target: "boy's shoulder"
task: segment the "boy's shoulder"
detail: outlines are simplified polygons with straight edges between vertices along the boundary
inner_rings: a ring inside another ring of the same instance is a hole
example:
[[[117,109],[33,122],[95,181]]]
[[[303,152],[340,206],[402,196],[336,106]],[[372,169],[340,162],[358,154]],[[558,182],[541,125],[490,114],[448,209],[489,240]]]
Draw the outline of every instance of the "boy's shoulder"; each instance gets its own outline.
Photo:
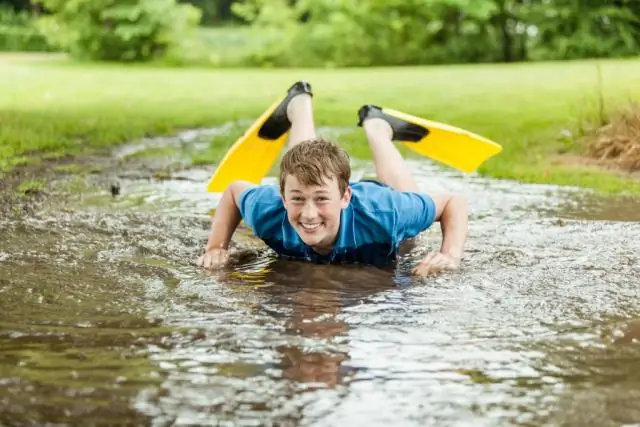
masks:
[[[245,223],[259,236],[263,236],[280,227],[284,218],[286,217],[286,213],[282,199],[279,190],[279,185],[263,184],[250,187],[241,193],[239,197],[238,204],[240,214]]]
[[[387,211],[393,211],[396,206],[394,200],[399,192],[387,185],[378,181],[370,180],[364,180],[350,183],[352,190],[352,201],[357,208],[382,212]]]
[[[431,226],[435,219],[435,203],[430,196],[424,193],[399,191],[381,182],[370,180],[365,180],[352,184],[352,206],[356,214],[354,225],[358,228],[360,233],[387,236],[397,243],[408,238],[412,237]]]
[[[279,186],[275,184],[263,184],[250,187],[241,193],[239,199],[239,205],[251,203],[252,204],[259,204],[265,207],[272,206],[278,206],[283,207],[282,199],[280,195]]]

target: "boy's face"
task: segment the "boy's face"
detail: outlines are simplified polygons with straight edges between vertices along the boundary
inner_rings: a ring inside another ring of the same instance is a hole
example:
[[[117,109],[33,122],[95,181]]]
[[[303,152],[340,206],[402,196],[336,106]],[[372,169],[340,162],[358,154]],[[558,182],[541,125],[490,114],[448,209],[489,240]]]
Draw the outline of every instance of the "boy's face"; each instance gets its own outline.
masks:
[[[283,199],[289,221],[304,243],[310,246],[318,253],[328,253],[333,245],[339,230],[341,210],[348,206],[351,196],[351,188],[347,187],[345,193],[341,194],[337,180],[325,178],[324,184],[319,186],[304,186],[292,175],[288,175],[285,180]]]

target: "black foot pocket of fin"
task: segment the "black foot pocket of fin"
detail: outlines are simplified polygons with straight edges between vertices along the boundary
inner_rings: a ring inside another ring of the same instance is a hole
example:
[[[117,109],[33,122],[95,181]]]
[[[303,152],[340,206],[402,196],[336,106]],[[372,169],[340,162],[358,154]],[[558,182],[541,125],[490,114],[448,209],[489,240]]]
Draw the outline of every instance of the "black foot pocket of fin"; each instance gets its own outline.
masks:
[[[258,132],[258,136],[261,138],[271,140],[276,140],[284,134],[290,129],[291,124],[287,116],[287,107],[290,100],[295,96],[302,93],[306,93],[313,96],[311,85],[305,81],[298,81],[291,86],[288,90],[287,95],[283,101],[277,106],[269,117],[265,121]]]
[[[426,128],[417,124],[411,123],[399,118],[390,115],[383,112],[382,108],[374,105],[369,104],[361,107],[358,112],[359,121],[358,122],[358,126],[362,126],[363,122],[369,118],[381,118],[388,122],[392,129],[393,133],[392,141],[402,141],[417,142],[429,134],[429,130]]]

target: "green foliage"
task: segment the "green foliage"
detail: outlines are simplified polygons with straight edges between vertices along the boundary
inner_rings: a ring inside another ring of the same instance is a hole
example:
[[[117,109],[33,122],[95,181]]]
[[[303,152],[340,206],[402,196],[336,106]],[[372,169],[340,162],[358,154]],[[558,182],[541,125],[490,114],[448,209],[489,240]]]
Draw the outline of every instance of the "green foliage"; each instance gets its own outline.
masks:
[[[173,49],[179,49],[182,42],[198,24],[201,16],[200,10],[190,5],[184,4],[179,5],[173,0],[37,0],[53,14],[41,18],[41,27],[51,42],[67,50],[76,57],[95,60],[128,61],[142,61],[161,58]]]
[[[233,22],[237,23],[240,19],[232,13],[231,6],[234,2],[234,0],[177,0],[181,3],[187,3],[192,4],[202,10],[202,17],[201,24],[204,26],[216,26],[221,24],[226,25]]]
[[[589,57],[629,56],[638,54],[640,49],[640,10],[635,10],[622,4],[616,7],[605,3],[598,5],[588,0],[554,0],[554,7],[539,5],[531,10],[530,18],[538,24],[539,33],[533,38],[536,48],[531,59],[575,59]]]
[[[260,32],[266,44],[258,49],[248,50],[245,59],[247,64],[265,66],[355,66],[514,61],[534,59],[571,59],[589,57],[610,57],[636,55],[640,50],[640,7],[631,0],[619,0],[610,3],[585,0],[300,0],[293,2],[285,0],[247,0],[235,2],[232,11]]]
[[[0,48],[7,50],[51,50],[50,45],[71,52],[78,58],[124,61],[158,60],[171,65],[257,66],[272,67],[326,67],[500,62],[634,56],[640,53],[640,2],[636,0],[613,0],[606,2],[582,0],[33,0],[53,15],[42,15],[39,28],[35,28],[26,14],[26,23],[7,25],[0,10]],[[238,30],[227,25],[237,21],[247,24]],[[198,23],[211,26],[194,30]]]
[[[44,36],[35,25],[35,20],[25,11],[16,12],[12,9],[4,5],[0,5],[0,51],[21,51],[23,52],[36,51],[44,52],[53,50]]]
[[[482,3],[459,0],[394,0],[386,1],[364,0],[301,0],[291,5],[284,1],[278,3],[262,0],[253,0],[235,4],[234,11],[255,27],[271,32],[271,43],[260,52],[252,52],[247,61],[257,65],[302,66],[348,66],[401,65],[473,61],[478,62],[494,61],[500,59],[500,47],[486,22],[496,10],[493,0]]]

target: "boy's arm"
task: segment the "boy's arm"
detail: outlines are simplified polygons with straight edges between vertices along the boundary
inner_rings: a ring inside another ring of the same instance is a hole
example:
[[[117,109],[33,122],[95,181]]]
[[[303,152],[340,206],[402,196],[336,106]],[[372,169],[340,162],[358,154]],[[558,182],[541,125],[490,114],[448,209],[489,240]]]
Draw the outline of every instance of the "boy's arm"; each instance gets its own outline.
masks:
[[[443,238],[441,249],[441,253],[449,255],[457,259],[462,257],[463,252],[468,230],[468,207],[465,199],[458,196],[441,196],[433,198],[436,206],[436,213],[435,220],[440,222]]]
[[[421,275],[425,275],[438,273],[444,270],[455,270],[459,268],[463,252],[468,230],[468,218],[467,205],[466,200],[458,196],[453,196],[447,195],[443,196],[432,197],[434,201],[436,210],[434,220],[440,222],[443,236],[440,252],[433,252],[428,254],[413,270],[413,274]]]
[[[242,218],[239,209],[239,198],[242,192],[256,185],[249,182],[243,181],[235,181],[227,187],[222,196],[217,209],[212,220],[209,238],[205,246],[205,254],[200,257],[197,261],[197,265],[206,267],[207,268],[224,263],[228,259],[227,250],[232,237]]]
[[[255,184],[244,181],[235,181],[229,185],[222,195],[219,205],[212,220],[210,235],[207,243],[205,247],[206,252],[213,249],[227,249],[232,236],[240,222],[241,218],[239,207],[239,198],[240,194]]]

